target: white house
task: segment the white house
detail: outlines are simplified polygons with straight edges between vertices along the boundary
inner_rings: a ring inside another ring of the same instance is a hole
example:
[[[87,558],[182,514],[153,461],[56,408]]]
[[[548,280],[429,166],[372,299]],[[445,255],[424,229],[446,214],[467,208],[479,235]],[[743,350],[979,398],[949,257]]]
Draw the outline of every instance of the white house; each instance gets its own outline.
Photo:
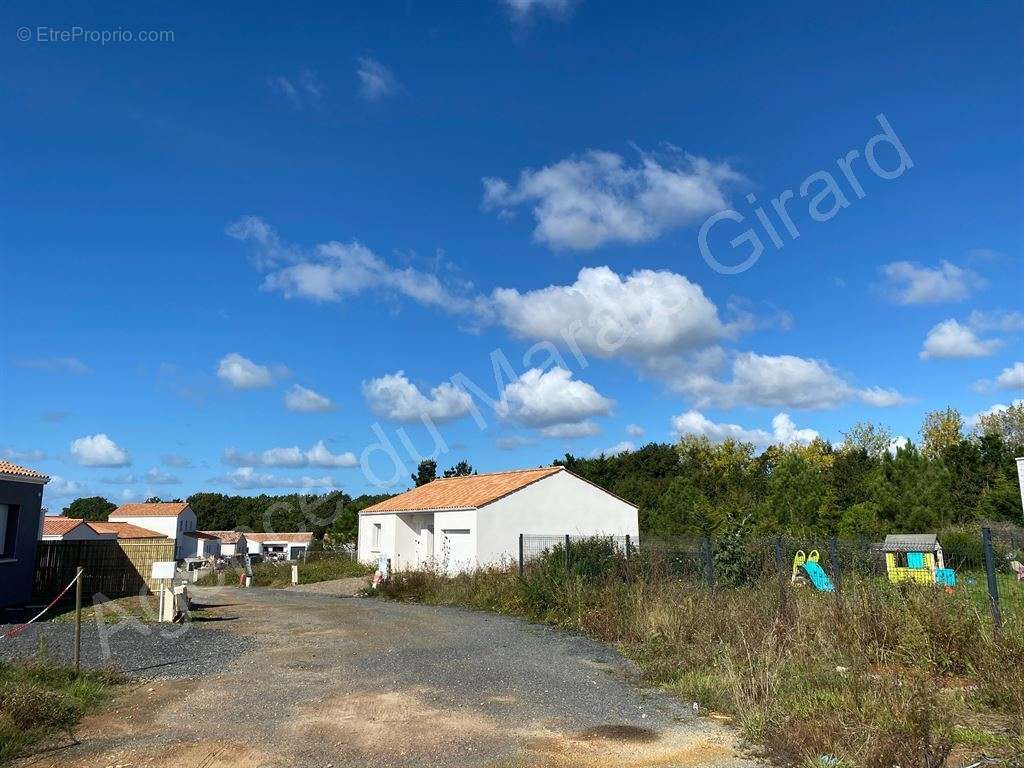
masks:
[[[423,567],[435,564],[453,573],[514,559],[518,556],[519,535],[576,536],[602,535],[638,537],[638,508],[561,467],[543,468],[439,479],[369,507],[359,512],[358,557],[363,563],[376,563],[382,553],[390,559],[394,569]]]
[[[194,530],[192,531],[187,531],[182,534],[186,539],[195,540],[195,557],[205,558],[221,556],[221,539],[215,534],[208,532]]]
[[[303,557],[309,546],[312,539],[312,532],[272,533],[250,533],[244,533],[249,555],[267,556],[271,554],[283,554],[286,560],[295,560]]]
[[[236,531],[211,530],[201,532],[207,534],[217,537],[220,543],[219,548],[220,555],[224,557],[231,557],[243,555],[247,552],[247,542],[244,533]]]
[[[108,515],[108,522],[125,522],[160,533],[175,541],[175,559],[196,556],[198,538],[183,536],[184,533],[196,530],[197,521],[195,513],[186,502],[161,502],[159,503],[136,503],[122,505]]]

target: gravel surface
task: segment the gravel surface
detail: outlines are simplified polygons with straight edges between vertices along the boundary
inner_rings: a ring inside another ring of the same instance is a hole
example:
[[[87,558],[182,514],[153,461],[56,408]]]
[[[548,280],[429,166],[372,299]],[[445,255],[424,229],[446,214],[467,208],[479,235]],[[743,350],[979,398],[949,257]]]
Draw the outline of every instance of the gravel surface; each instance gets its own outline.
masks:
[[[25,763],[44,766],[201,766],[205,768],[240,766],[346,768],[350,766],[487,768],[606,768],[626,766],[749,766],[730,731],[713,721],[694,717],[691,707],[660,692],[639,687],[637,670],[606,646],[566,633],[497,615],[300,591],[295,589],[195,589],[196,600],[219,605],[203,613],[222,620],[198,624],[161,648],[157,635],[134,637],[126,630],[111,637],[111,647],[124,650],[112,656],[139,675],[163,670],[120,697],[111,710],[86,720],[78,741]],[[21,639],[23,649],[33,648],[30,637]]]

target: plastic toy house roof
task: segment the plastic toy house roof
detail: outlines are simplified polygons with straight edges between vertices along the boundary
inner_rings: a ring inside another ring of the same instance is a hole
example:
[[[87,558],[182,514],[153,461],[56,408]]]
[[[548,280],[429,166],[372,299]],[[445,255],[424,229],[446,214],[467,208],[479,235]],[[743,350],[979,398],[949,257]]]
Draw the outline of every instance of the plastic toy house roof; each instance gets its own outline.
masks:
[[[883,546],[883,552],[934,552],[939,546],[936,534],[892,534],[886,536]]]

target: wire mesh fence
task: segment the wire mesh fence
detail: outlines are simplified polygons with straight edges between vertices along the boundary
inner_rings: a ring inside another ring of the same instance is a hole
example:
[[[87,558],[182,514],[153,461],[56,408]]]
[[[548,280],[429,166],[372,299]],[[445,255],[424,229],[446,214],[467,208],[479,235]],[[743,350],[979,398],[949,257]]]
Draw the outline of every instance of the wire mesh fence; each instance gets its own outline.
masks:
[[[940,535],[893,535],[880,542],[867,537],[847,538],[803,536],[747,537],[733,536],[680,539],[521,534],[519,538],[519,572],[522,577],[539,571],[593,578],[641,579],[648,581],[667,579],[693,583],[695,587],[711,589],[736,588],[778,582],[780,603],[785,604],[788,585],[806,585],[824,592],[841,594],[845,584],[874,579],[898,584],[913,583],[969,594],[999,627],[1007,615],[1024,617],[1024,529],[1006,525],[973,530],[960,529]]]

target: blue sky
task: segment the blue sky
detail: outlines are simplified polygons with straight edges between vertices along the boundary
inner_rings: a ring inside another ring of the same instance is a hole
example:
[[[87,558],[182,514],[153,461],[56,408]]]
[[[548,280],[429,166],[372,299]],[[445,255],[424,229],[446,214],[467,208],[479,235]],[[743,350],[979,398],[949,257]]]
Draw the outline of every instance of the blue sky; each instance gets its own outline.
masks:
[[[442,468],[466,457],[480,471],[545,464],[569,450],[578,455],[672,439],[680,431],[767,441],[837,440],[852,422],[872,419],[913,440],[924,412],[952,404],[968,416],[1024,395],[1020,38],[1021,5],[905,4],[834,10],[808,4],[750,5],[496,0],[482,3],[250,4],[240,8],[15,2],[3,8],[4,132],[0,452],[56,477],[46,492],[51,509],[87,492],[125,500],[209,490],[246,493],[339,487],[352,493],[404,486],[419,457],[442,445]],[[794,238],[770,202],[786,192]],[[764,250],[743,272],[724,274],[751,254],[755,235]],[[123,39],[142,30],[170,33],[151,43]],[[852,183],[836,161],[851,154]],[[779,248],[758,218],[759,209],[778,235]],[[494,360],[509,363],[495,383]]]

